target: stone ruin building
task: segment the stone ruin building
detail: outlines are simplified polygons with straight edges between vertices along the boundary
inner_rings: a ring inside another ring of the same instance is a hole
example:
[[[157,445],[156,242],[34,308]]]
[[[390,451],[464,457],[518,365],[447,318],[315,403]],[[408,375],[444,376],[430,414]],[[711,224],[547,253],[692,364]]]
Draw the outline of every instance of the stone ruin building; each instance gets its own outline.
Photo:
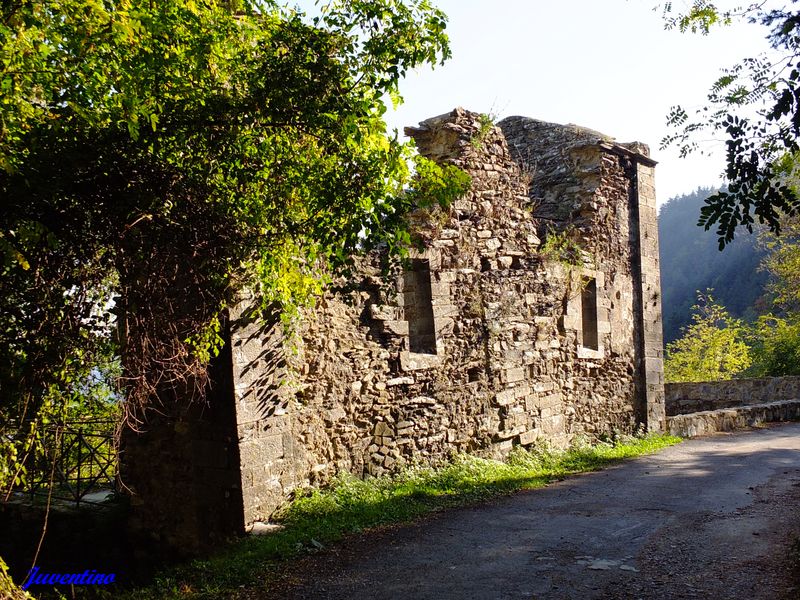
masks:
[[[209,406],[190,405],[153,419],[144,433],[129,438],[124,450],[125,482],[132,492],[131,532],[145,533],[157,542],[192,552],[270,516],[294,488],[325,482],[342,470],[361,476],[390,472],[409,462],[435,462],[461,451],[501,457],[515,445],[527,446],[539,440],[565,445],[573,436],[629,433],[640,427],[664,429],[661,308],[653,161],[642,143],[621,144],[593,130],[511,116],[487,130],[476,113],[458,109],[406,130],[424,156],[463,168],[472,178],[472,189],[447,212],[415,214],[417,229],[426,242],[393,281],[381,277],[379,253],[366,257],[357,275],[330,290],[303,318],[289,350],[280,325],[256,324],[242,308],[228,319],[229,343],[213,366]]]

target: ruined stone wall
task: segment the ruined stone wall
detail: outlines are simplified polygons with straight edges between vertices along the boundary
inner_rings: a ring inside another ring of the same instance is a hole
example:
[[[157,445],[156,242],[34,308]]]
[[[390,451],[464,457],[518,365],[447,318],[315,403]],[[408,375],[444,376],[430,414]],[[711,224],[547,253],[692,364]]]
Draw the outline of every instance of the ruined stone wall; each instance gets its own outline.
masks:
[[[338,471],[377,475],[414,462],[437,462],[458,451],[503,455],[515,444],[528,445],[539,439],[565,445],[576,434],[598,436],[631,431],[647,418],[644,345],[642,271],[639,252],[640,195],[637,166],[641,156],[584,130],[547,124],[545,137],[530,132],[524,143],[528,157],[549,152],[547,160],[531,165],[511,155],[506,139],[522,144],[505,121],[497,128],[482,132],[478,115],[459,109],[409,130],[422,154],[461,167],[473,177],[472,190],[444,214],[416,213],[415,218],[426,249],[412,255],[409,265],[387,282],[380,275],[380,255],[367,256],[355,278],[341,282],[301,318],[294,339],[284,341],[278,324],[256,326],[243,309],[233,316],[232,357],[246,523],[265,518],[299,485],[323,483]],[[547,217],[556,213],[553,226],[571,233],[586,255],[582,266],[569,266],[540,250],[548,234]]]
[[[702,411],[709,411],[742,406],[800,399],[800,377],[788,376],[784,377],[752,378],[713,382],[665,383],[666,410],[667,415],[671,416]]]
[[[459,109],[409,130],[422,154],[462,168],[472,176],[472,189],[448,210],[417,211],[410,216],[423,247],[389,278],[382,276],[380,252],[362,258],[355,276],[337,282],[314,307],[303,311],[288,338],[277,314],[255,315],[256,298],[245,298],[225,319],[230,342],[212,366],[208,404],[192,402],[193,388],[163,401],[141,432],[127,432],[122,456],[123,482],[132,492],[128,532],[139,544],[143,537],[153,542],[151,548],[194,554],[258,520],[265,520],[295,488],[324,483],[339,472],[376,476],[415,462],[436,463],[459,451],[502,457],[515,445],[526,446],[540,440],[564,446],[576,435],[600,436],[633,431],[640,424],[660,429],[664,422],[657,234],[651,161],[642,145],[620,145],[594,131],[514,117],[486,130],[478,114]],[[579,248],[570,261],[551,243],[562,234]]]
[[[514,159],[531,178],[529,206],[539,221],[539,232],[560,231],[578,242],[588,253],[596,269],[610,279],[605,290],[605,300],[611,310],[612,331],[621,332],[622,348],[633,339],[634,352],[636,419],[654,431],[663,429],[665,422],[663,390],[663,350],[656,200],[654,182],[654,161],[650,160],[648,147],[641,143],[617,144],[609,137],[593,130],[573,125],[562,125],[516,116],[499,122]]]

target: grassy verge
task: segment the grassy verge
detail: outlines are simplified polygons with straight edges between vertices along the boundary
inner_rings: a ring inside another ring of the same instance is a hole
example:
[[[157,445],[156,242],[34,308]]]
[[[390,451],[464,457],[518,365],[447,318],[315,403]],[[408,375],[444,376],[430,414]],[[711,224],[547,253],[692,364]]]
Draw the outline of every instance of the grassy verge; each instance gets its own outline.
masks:
[[[341,476],[328,489],[311,491],[300,495],[278,514],[275,520],[285,527],[270,535],[250,537],[226,548],[210,559],[196,561],[163,573],[150,586],[132,591],[126,596],[118,592],[114,597],[145,598],[228,598],[243,587],[265,587],[270,564],[321,548],[349,534],[373,527],[407,521],[438,510],[467,505],[523,489],[537,488],[572,474],[597,470],[626,458],[647,454],[679,442],[681,438],[665,435],[649,435],[644,437],[628,438],[615,444],[577,445],[567,451],[555,451],[546,447],[515,450],[505,462],[458,455],[451,463],[439,468],[413,468],[394,476],[360,480],[350,476]]]

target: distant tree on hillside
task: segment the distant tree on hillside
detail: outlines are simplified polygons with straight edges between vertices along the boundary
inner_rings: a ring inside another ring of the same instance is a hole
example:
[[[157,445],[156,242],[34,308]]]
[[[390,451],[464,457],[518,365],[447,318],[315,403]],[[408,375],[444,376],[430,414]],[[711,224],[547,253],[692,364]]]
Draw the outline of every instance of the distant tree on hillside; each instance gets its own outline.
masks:
[[[787,317],[777,317],[770,315],[761,317],[753,327],[750,336],[752,363],[746,374],[755,377],[800,375],[800,315],[794,314]]]
[[[711,294],[712,290],[707,290],[705,294],[698,294],[698,302],[693,308],[692,324],[685,328],[683,337],[667,345],[667,353],[665,363],[665,378],[667,382],[715,381],[729,379],[748,368],[751,363],[749,348],[745,342],[746,328],[741,320],[731,317],[725,307],[715,301]]]
[[[763,316],[754,324],[751,335],[753,364],[748,373],[755,376],[773,376],[800,375],[800,219],[793,217],[785,221],[781,236],[764,232],[760,238],[760,243],[765,248],[767,253],[762,262],[762,269],[769,274],[770,279],[766,288],[771,309],[769,314]]]

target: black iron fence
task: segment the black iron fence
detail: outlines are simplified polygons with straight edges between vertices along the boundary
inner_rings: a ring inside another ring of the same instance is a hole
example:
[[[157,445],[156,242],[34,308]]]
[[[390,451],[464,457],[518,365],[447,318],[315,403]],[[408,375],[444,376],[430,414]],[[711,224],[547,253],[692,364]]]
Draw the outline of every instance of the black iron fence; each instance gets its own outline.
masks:
[[[117,492],[117,475],[118,459],[115,441],[115,421],[74,421],[46,425],[42,431],[40,450],[26,460],[26,473],[16,491],[30,494],[31,498],[45,496],[55,499],[71,501],[78,505],[82,503],[101,503]]]

